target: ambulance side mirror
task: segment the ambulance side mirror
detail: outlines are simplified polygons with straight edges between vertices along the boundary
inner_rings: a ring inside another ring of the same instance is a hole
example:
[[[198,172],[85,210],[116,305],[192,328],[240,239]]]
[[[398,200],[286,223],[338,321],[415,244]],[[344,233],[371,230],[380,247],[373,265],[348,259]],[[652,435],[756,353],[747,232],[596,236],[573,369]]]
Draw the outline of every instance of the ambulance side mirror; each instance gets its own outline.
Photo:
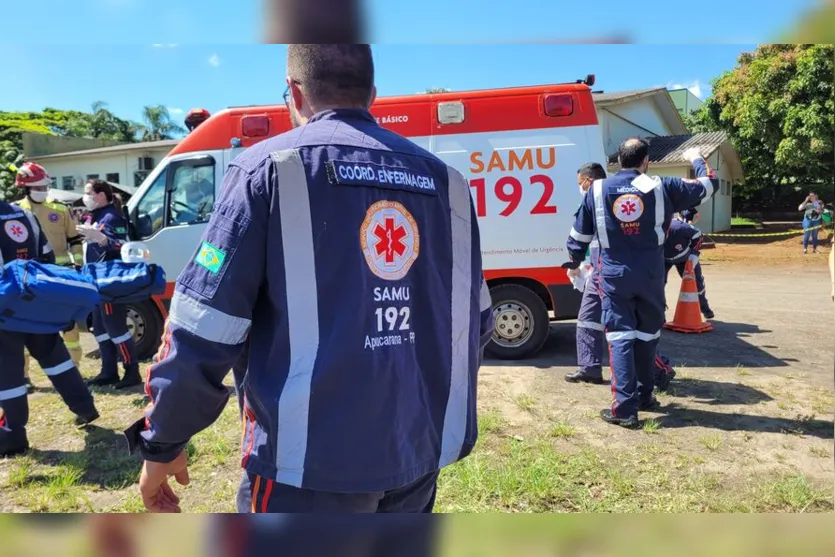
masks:
[[[121,249],[121,257],[124,262],[131,263],[151,263],[151,255],[150,250],[144,242],[136,242],[129,242],[123,245]]]

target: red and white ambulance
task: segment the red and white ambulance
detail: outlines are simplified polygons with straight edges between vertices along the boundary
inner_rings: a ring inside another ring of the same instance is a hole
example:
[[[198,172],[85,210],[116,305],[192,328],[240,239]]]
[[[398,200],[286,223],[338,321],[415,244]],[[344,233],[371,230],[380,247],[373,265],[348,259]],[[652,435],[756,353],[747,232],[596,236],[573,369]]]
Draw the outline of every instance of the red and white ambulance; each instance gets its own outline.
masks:
[[[496,328],[487,352],[499,359],[522,359],[534,355],[547,340],[550,321],[576,318],[580,295],[571,285],[562,266],[568,259],[565,242],[581,199],[576,181],[576,170],[588,161],[606,164],[603,143],[590,87],[593,75],[586,80],[565,84],[379,98],[370,110],[381,125],[407,137],[461,171],[468,178],[480,225],[484,270],[493,297]],[[148,303],[134,305],[129,316],[141,356],[152,356],[159,342],[175,280],[198,245],[211,211],[214,192],[220,187],[227,164],[246,148],[291,128],[286,106],[233,107],[216,113],[185,137],[155,168],[128,203],[132,240],[146,243],[153,261],[163,267],[171,281],[167,294]]]

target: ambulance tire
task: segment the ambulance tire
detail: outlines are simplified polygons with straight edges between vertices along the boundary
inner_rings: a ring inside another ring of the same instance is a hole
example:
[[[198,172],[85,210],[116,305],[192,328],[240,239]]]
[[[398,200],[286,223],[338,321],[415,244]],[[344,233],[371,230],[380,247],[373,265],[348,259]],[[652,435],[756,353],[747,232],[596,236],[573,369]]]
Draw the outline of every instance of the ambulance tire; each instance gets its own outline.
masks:
[[[152,300],[128,304],[128,324],[131,329],[136,347],[136,354],[139,361],[150,360],[156,353],[162,338],[163,321],[159,311]]]
[[[496,326],[493,337],[484,350],[487,355],[498,360],[521,360],[534,355],[540,350],[548,338],[550,330],[550,321],[547,307],[541,297],[532,290],[524,286],[513,284],[502,284],[490,289]],[[503,330],[508,330],[508,326],[519,332],[519,337],[511,338],[515,333],[510,333],[504,342],[496,342],[497,330],[506,323]]]

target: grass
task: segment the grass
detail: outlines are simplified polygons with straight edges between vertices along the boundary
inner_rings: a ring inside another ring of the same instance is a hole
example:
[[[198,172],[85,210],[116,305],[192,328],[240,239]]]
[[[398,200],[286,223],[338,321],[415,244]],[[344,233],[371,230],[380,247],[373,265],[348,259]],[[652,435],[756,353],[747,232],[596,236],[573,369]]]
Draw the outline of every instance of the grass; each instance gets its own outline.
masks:
[[[657,419],[653,418],[645,419],[642,425],[642,430],[647,433],[656,433],[661,427],[661,423]]]
[[[551,437],[558,438],[567,439],[575,437],[577,433],[575,428],[572,425],[565,421],[560,421],[555,424],[551,427],[550,434]]]
[[[514,400],[516,404],[520,409],[528,412],[532,412],[536,405],[536,400],[531,396],[527,394],[520,394],[515,397]]]
[[[683,429],[665,429],[663,438],[645,436],[661,432],[663,422],[653,417],[644,421],[641,432],[613,429],[600,421],[596,411],[578,407],[576,418],[540,419],[524,429],[510,422],[498,407],[486,405],[479,414],[479,443],[469,458],[445,469],[440,476],[437,512],[816,512],[833,510],[831,488],[822,490],[792,470],[791,461],[767,471],[742,466],[732,474],[722,467],[728,451],[717,452],[724,439],[717,434],[702,436],[698,441],[708,450],[704,455],[682,450],[685,445],[675,437]],[[63,512],[143,512],[137,488],[140,466],[138,458],[127,453],[120,431],[140,413],[146,403],[143,393],[96,392],[96,400],[103,418],[93,427],[81,431],[71,426],[71,415],[54,392],[31,397],[30,441],[34,450],[21,457],[0,461],[0,511]],[[214,426],[196,436],[188,448],[192,484],[187,487],[174,486],[187,513],[233,512],[240,474],[240,421],[234,396]],[[545,396],[538,392],[536,397],[524,393],[513,397],[512,404],[528,413],[547,406]],[[817,444],[809,449],[799,445],[793,451],[804,450],[819,458],[831,457],[831,451]],[[40,388],[49,384],[37,370],[32,377]],[[609,442],[625,439],[625,445]]]
[[[740,376],[750,376],[751,372],[746,368],[742,367],[738,367],[736,373]]]
[[[704,447],[711,451],[716,451],[721,444],[722,439],[719,435],[714,434],[706,436],[700,438],[699,441]]]
[[[760,222],[753,219],[748,218],[744,217],[732,217],[731,222],[731,226],[747,226],[745,225],[751,226],[751,225],[755,226],[761,224]]]

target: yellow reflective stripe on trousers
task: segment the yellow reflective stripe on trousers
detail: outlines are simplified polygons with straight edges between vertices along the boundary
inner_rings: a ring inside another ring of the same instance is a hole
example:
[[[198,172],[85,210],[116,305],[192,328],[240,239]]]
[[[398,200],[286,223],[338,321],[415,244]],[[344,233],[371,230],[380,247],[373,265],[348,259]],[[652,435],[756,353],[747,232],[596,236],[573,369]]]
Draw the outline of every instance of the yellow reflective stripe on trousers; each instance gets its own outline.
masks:
[[[65,255],[61,255],[63,256],[56,256],[55,264],[58,265],[62,266],[67,265],[72,263],[72,261],[69,256]]]

